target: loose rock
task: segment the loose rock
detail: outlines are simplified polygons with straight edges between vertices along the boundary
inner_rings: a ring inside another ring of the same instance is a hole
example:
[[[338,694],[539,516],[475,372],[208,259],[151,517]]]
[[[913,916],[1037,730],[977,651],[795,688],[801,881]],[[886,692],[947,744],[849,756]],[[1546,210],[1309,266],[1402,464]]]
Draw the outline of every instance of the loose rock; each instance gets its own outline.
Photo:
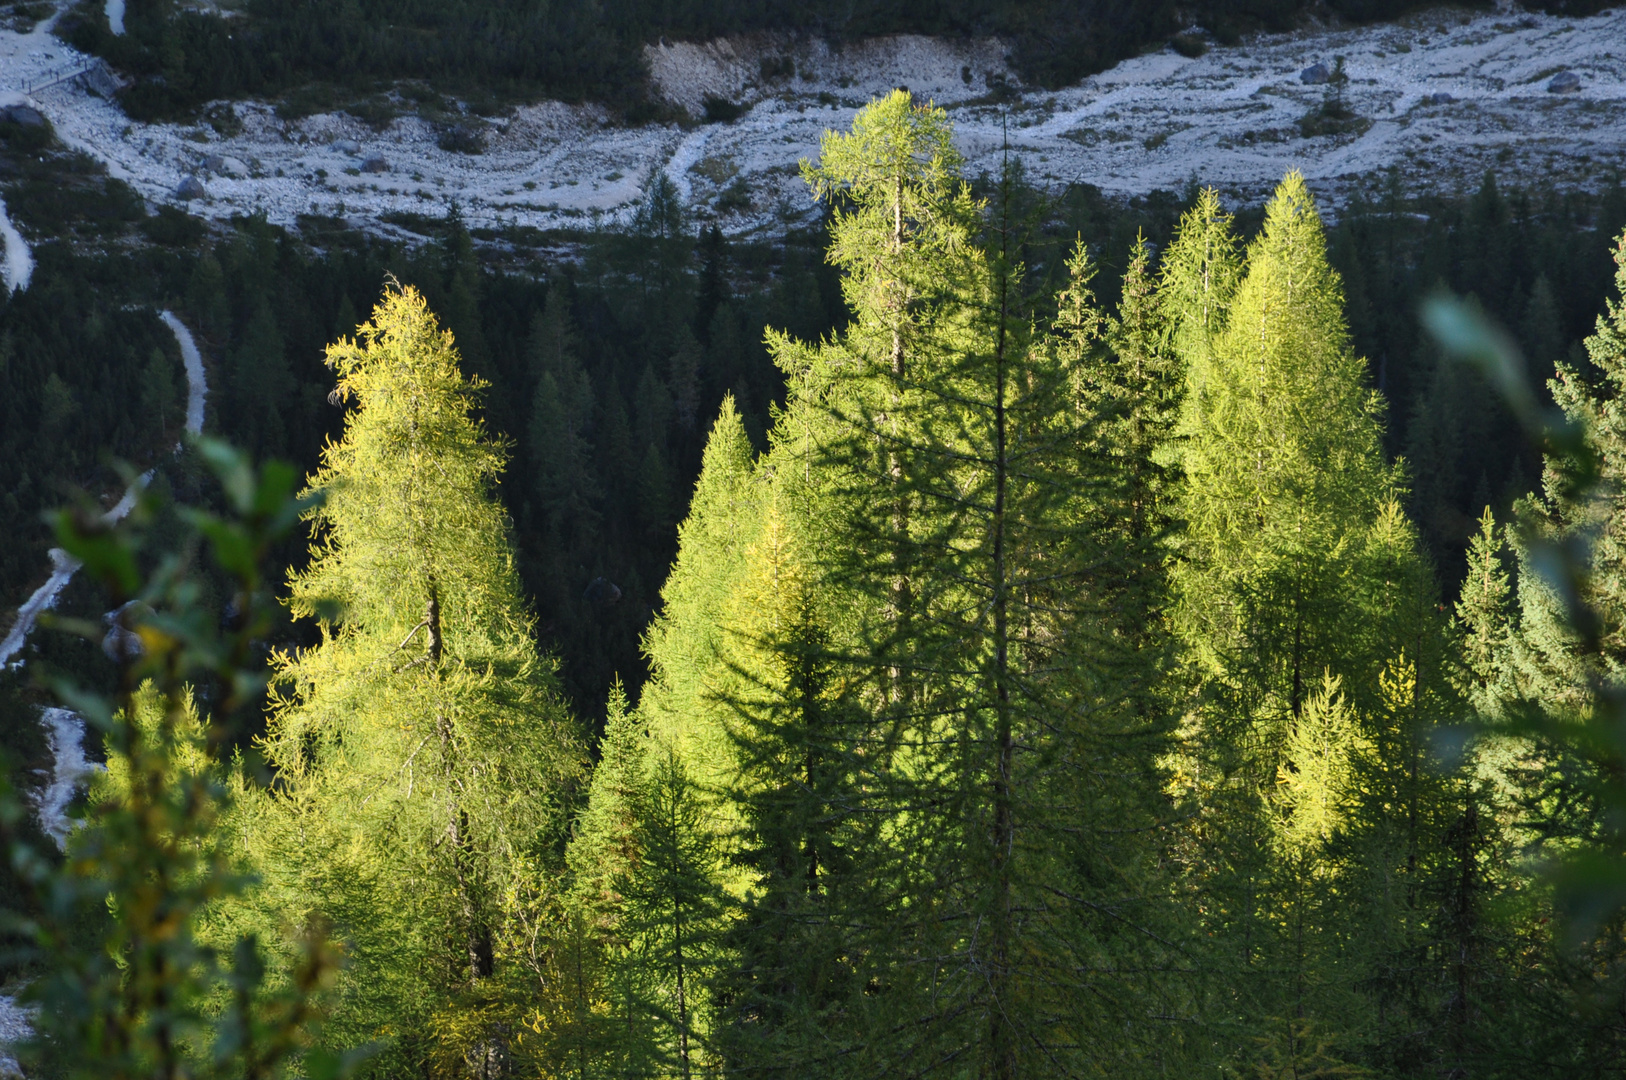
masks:
[[[1581,88],[1581,81],[1579,76],[1573,72],[1566,71],[1555,75],[1547,85],[1547,93],[1569,93],[1578,92]]]
[[[1331,78],[1331,70],[1323,63],[1318,62],[1304,69],[1300,74],[1301,82],[1312,85],[1327,83]]]
[[[207,197],[207,190],[201,181],[195,176],[186,176],[178,185],[175,192],[175,197],[182,200],[189,200]]]
[[[385,173],[389,171],[387,160],[381,156],[371,156],[364,160],[360,168],[363,173]]]

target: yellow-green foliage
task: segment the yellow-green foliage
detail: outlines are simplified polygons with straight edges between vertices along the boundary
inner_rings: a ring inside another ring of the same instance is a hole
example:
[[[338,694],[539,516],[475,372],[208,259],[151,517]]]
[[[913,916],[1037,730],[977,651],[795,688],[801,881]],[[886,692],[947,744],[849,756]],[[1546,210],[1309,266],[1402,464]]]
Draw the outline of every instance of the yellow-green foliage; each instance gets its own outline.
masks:
[[[1289,726],[1281,754],[1276,801],[1279,816],[1278,841],[1291,857],[1311,857],[1332,838],[1353,803],[1357,756],[1366,749],[1357,717],[1335,676],[1324,674],[1321,687],[1310,695],[1299,717]]]
[[[1337,663],[1353,597],[1348,576],[1365,537],[1400,480],[1382,455],[1380,399],[1365,385],[1365,365],[1350,349],[1340,278],[1327,261],[1323,226],[1301,176],[1290,172],[1267,207],[1263,232],[1247,251],[1246,268],[1229,302],[1222,330],[1207,347],[1196,337],[1188,355],[1187,392],[1179,431],[1185,480],[1181,509],[1186,522],[1178,620],[1195,655],[1212,671],[1245,678],[1276,703],[1260,707],[1294,712],[1302,704],[1312,673]],[[1181,296],[1201,293],[1197,283],[1185,281],[1174,293]]]
[[[678,753],[703,790],[724,790],[733,777],[733,760],[726,735],[726,709],[716,699],[716,681],[722,673],[719,651],[727,635],[726,621],[745,570],[747,550],[760,529],[766,483],[757,476],[750,442],[731,397],[726,396],[704,449],[702,469],[687,516],[679,528],[679,553],[662,592],[663,607],[646,634],[644,647],[654,669],[639,706],[653,738]]]
[[[537,891],[512,877],[551,859],[583,761],[579,735],[555,697],[551,666],[537,651],[506,540],[506,521],[491,488],[504,459],[470,415],[478,385],[463,379],[450,333],[441,329],[420,295],[409,287],[389,290],[357,337],[330,346],[327,360],[339,375],[336,397],[350,403],[343,438],[327,447],[311,486],[327,498],[310,516],[316,538],[309,567],[291,578],[290,608],[319,625],[322,641],[311,649],[275,656],[273,711],[262,749],[280,777],[274,794],[245,809],[244,845],[267,877],[272,905],[292,921],[329,920],[351,951],[340,1016],[352,1037],[416,1038],[387,1022],[434,1010],[443,1054],[474,1053],[456,1040],[507,1015],[500,990],[510,901]]]

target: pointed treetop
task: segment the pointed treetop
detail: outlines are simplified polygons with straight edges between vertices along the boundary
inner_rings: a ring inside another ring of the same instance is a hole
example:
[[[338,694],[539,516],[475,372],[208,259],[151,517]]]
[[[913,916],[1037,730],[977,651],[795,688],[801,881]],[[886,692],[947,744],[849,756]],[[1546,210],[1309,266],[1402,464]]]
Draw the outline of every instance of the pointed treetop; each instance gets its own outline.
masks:
[[[1185,356],[1205,355],[1213,338],[1224,328],[1226,310],[1241,274],[1240,246],[1232,228],[1233,216],[1224,211],[1216,191],[1207,187],[1198,193],[1195,205],[1183,216],[1174,240],[1163,255],[1159,296],[1173,345]]]
[[[812,188],[816,199],[829,202],[844,194],[859,200],[870,194],[890,195],[899,184],[909,193],[924,195],[944,190],[958,181],[962,158],[952,144],[952,129],[945,111],[928,102],[917,106],[907,91],[897,90],[872,102],[856,114],[850,134],[826,130],[821,139],[820,161],[816,166],[803,159],[802,174]],[[923,211],[930,202],[917,196],[904,211],[906,215]]]

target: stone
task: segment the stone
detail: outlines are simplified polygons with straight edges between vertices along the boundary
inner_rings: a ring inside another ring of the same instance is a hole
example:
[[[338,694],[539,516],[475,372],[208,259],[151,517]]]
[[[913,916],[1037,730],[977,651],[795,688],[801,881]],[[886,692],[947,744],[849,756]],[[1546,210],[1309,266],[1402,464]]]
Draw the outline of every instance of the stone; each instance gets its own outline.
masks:
[[[334,149],[342,153],[353,155],[358,154],[361,148],[359,143],[353,140],[345,140],[336,140],[333,144]]]
[[[223,175],[238,178],[244,178],[250,175],[250,170],[247,164],[239,159],[229,156],[224,156],[217,171]]]
[[[0,108],[0,122],[11,123],[26,128],[42,128],[46,126],[46,121],[43,115],[36,109],[25,104],[15,104]]]
[[[176,198],[183,200],[189,200],[207,197],[207,190],[201,181],[195,176],[186,176],[177,187],[175,193]]]
[[[1304,69],[1300,74],[1301,83],[1313,85],[1326,83],[1331,79],[1332,71],[1324,64],[1319,62]]]
[[[387,160],[381,156],[374,155],[366,158],[360,168],[363,173],[387,173],[389,169]]]
[[[1575,72],[1565,71],[1554,76],[1547,85],[1546,90],[1550,93],[1569,93],[1578,92],[1581,88],[1581,79]]]
[[[1454,103],[1456,100],[1454,96],[1448,92],[1438,92],[1426,95],[1423,99],[1423,104],[1428,105],[1441,105]]]
[[[202,167],[207,171],[218,174],[224,170],[224,158],[219,155],[208,155],[203,160]]]

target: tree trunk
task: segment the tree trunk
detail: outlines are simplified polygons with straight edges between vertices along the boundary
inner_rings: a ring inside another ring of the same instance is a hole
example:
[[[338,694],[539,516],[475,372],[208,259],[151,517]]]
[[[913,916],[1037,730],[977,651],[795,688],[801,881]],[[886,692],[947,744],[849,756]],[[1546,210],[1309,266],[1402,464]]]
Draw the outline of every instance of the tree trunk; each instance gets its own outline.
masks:
[[[1014,847],[1014,813],[1012,802],[1013,737],[1009,681],[1008,601],[1005,540],[1007,526],[1008,439],[1006,402],[1007,360],[1008,273],[1001,273],[999,323],[995,355],[994,431],[996,448],[993,457],[995,488],[992,528],[993,552],[994,691],[996,718],[993,796],[994,808],[992,867],[994,905],[990,954],[990,1052],[994,1080],[1014,1080],[1016,1073],[1016,1039],[1011,1020],[1010,982],[1011,860]]]

